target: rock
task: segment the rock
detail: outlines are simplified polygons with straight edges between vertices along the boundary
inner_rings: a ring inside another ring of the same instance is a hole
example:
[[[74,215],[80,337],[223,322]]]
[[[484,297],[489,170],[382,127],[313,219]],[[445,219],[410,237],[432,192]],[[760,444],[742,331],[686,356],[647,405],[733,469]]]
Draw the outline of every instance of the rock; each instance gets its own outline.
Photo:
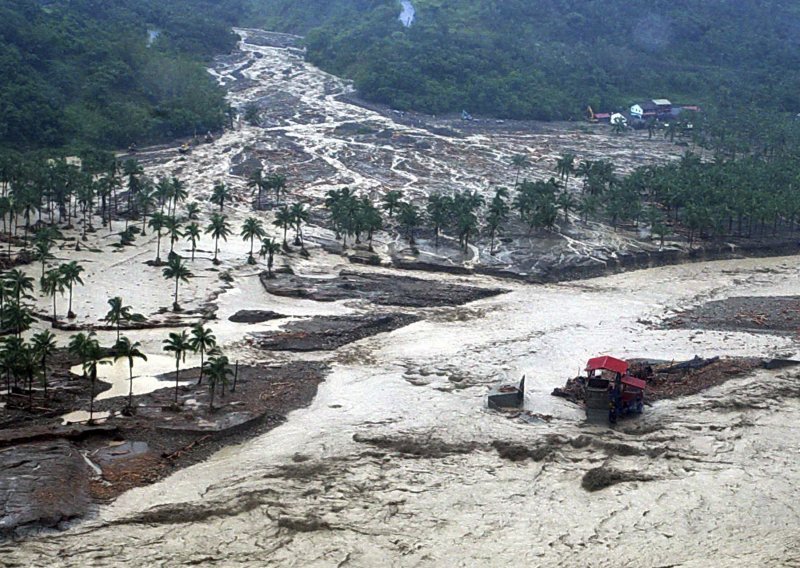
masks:
[[[245,323],[252,324],[261,323],[278,319],[286,318],[287,316],[271,311],[259,310],[240,310],[229,318],[229,321],[236,323]]]
[[[81,516],[85,513],[90,503],[89,488],[89,466],[74,445],[64,440],[21,445],[0,452],[0,533],[8,533],[21,526],[36,523],[52,527],[62,521]]]
[[[259,348],[267,350],[301,352],[338,349],[344,345],[381,333],[390,332],[418,321],[418,317],[407,314],[387,314],[368,316],[338,316],[316,317],[289,323],[281,331],[257,333],[253,335],[255,343]]]

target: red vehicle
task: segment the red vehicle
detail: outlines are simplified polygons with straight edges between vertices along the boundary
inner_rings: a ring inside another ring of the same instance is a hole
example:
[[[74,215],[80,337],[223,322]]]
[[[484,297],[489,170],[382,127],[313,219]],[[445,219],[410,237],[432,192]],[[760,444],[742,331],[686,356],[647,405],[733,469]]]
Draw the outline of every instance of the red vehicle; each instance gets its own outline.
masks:
[[[641,414],[644,406],[644,395],[647,382],[628,374],[629,366],[626,361],[608,356],[603,356],[589,360],[586,367],[587,377],[585,381],[585,394],[587,417],[590,421],[601,421],[607,419],[610,423],[615,423],[619,417],[631,414]]]

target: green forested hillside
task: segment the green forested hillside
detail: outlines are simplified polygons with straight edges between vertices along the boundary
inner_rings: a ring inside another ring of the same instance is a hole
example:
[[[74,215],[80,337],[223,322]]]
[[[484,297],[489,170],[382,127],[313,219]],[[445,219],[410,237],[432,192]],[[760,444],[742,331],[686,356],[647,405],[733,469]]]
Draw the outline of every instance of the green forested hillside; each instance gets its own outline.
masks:
[[[579,118],[588,104],[606,110],[629,104],[632,99],[662,97],[708,105],[743,108],[763,107],[773,111],[800,111],[800,4],[783,0],[753,2],[673,0],[415,0],[417,19],[408,30],[399,23],[399,0],[266,0],[263,14],[272,27],[306,33],[310,60],[327,70],[353,78],[363,97],[404,109],[412,108],[438,113],[466,108],[473,112],[505,117],[548,119]]]
[[[87,145],[120,146],[188,134],[196,128],[217,128],[224,120],[224,96],[204,70],[203,60],[215,53],[228,51],[236,44],[230,26],[239,13],[225,6],[239,3],[190,0],[159,2],[152,0],[81,0],[38,2],[30,0],[0,0],[0,146],[18,149]]]

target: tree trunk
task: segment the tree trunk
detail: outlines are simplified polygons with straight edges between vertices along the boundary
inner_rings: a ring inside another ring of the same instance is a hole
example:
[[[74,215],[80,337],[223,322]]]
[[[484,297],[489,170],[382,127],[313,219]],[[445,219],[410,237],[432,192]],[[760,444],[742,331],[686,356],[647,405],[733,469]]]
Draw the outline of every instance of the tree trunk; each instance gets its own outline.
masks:
[[[179,378],[179,372],[180,358],[178,355],[176,358],[176,374],[175,395],[175,403],[177,406],[178,402],[178,398]]]
[[[132,409],[132,405],[133,389],[132,387],[133,383],[132,384],[133,378],[133,368],[132,359],[129,363],[129,385],[130,383],[129,394],[128,407]]]

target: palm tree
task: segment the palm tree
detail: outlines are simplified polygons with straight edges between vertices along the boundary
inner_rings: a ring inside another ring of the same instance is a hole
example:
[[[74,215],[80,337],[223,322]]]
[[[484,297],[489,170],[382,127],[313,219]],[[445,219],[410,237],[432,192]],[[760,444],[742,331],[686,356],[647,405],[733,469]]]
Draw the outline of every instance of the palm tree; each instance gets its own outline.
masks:
[[[575,154],[567,153],[557,160],[556,166],[556,170],[560,178],[564,180],[566,188],[568,186],[569,176],[575,172]]]
[[[509,195],[508,188],[500,187],[496,190],[495,195],[490,204],[486,221],[491,240],[490,245],[490,255],[494,255],[494,249],[495,239],[503,224],[507,221],[510,208],[507,202]]]
[[[52,269],[47,271],[40,281],[40,285],[43,293],[48,296],[52,296],[53,304],[53,326],[57,325],[57,316],[56,295],[59,294],[63,295],[65,288],[65,284],[63,274],[57,269]]]
[[[231,196],[231,192],[224,182],[219,181],[214,184],[210,201],[214,204],[219,205],[220,212],[224,212],[224,205],[226,201],[230,200]]]
[[[200,207],[198,203],[193,201],[186,204],[186,210],[187,216],[190,221],[195,221],[199,219]]]
[[[63,264],[59,267],[64,283],[69,290],[68,319],[73,319],[77,316],[72,311],[73,290],[75,284],[85,285],[80,275],[85,269],[75,261],[68,262],[70,263]]]
[[[187,199],[189,194],[185,187],[184,182],[175,177],[173,177],[171,181],[171,194],[172,200],[171,217],[174,222],[177,212],[177,208],[180,203]]]
[[[184,232],[184,238],[189,241],[190,241],[192,246],[191,251],[191,260],[194,262],[197,243],[201,236],[201,231],[200,226],[195,222],[191,222],[186,228]]]
[[[453,202],[452,197],[437,193],[433,193],[428,196],[427,209],[429,220],[433,227],[435,238],[435,246],[438,250],[439,243],[439,239],[442,229],[448,222],[453,212]]]
[[[122,298],[117,296],[109,299],[107,303],[109,304],[110,308],[109,312],[104,317],[104,321],[116,326],[117,336],[117,342],[120,342],[120,330],[121,322],[130,320],[134,317],[131,311],[131,306],[124,306]]]
[[[217,384],[221,384],[223,393],[228,380],[228,376],[231,374],[228,358],[222,355],[218,355],[209,359],[205,365],[205,372],[209,379],[209,405],[210,411],[213,411],[213,406],[214,396]]]
[[[216,338],[213,334],[211,329],[203,326],[202,323],[199,323],[192,327],[189,343],[192,350],[200,353],[200,376],[197,384],[200,385],[202,383],[204,368],[204,354],[216,347]]]
[[[288,249],[287,234],[289,227],[293,225],[293,219],[292,214],[288,207],[284,205],[277,213],[273,222],[274,225],[283,229],[283,245],[284,249]]]
[[[168,264],[163,270],[163,276],[167,279],[175,279],[175,293],[173,307],[173,311],[177,312],[180,311],[180,306],[178,303],[178,299],[179,283],[182,281],[188,283],[188,279],[193,276],[183,262],[183,259],[179,256],[175,255],[169,259]]]
[[[30,294],[29,293],[34,291],[34,279],[18,269],[12,269],[4,276],[4,280],[7,284],[10,291],[18,303],[24,298],[29,298]]]
[[[97,341],[95,332],[90,332],[89,334],[79,333],[71,337],[68,347],[69,352],[76,356],[80,359],[84,378],[89,377],[91,386],[90,397],[90,412],[89,423],[93,423],[93,409],[95,386],[97,375],[97,366],[101,364],[110,364],[110,361],[102,361],[103,356],[102,349]]]
[[[9,301],[5,310],[5,319],[3,323],[7,328],[13,331],[17,337],[20,337],[22,332],[28,329],[34,320],[29,309],[23,305],[13,301]]]
[[[253,192],[257,194],[256,201],[254,204],[254,209],[259,209],[261,205],[261,194],[268,184],[268,180],[263,176],[263,169],[259,168],[253,172],[248,179],[247,187],[253,190]]]
[[[270,238],[266,238],[262,240],[262,245],[259,254],[262,258],[267,257],[267,277],[272,279],[273,275],[272,270],[274,259],[274,255],[280,253],[281,247],[277,242]]]
[[[388,211],[390,218],[393,218],[394,211],[399,207],[403,196],[403,192],[398,190],[391,190],[384,195],[381,200],[383,205],[382,206],[384,210]]]
[[[182,224],[173,217],[170,217],[165,220],[165,227],[170,239],[170,250],[168,258],[172,258],[174,255],[174,244],[184,236],[181,230]]]
[[[521,154],[516,155],[512,156],[511,162],[512,166],[516,169],[514,187],[516,188],[519,183],[519,178],[522,170],[531,166],[529,159],[525,155]]]
[[[137,358],[147,361],[147,356],[140,350],[141,346],[141,342],[132,342],[126,337],[122,337],[117,340],[115,348],[115,353],[114,357],[115,361],[123,358],[128,360],[129,370],[129,382],[130,384],[128,402],[128,408],[131,412],[133,408],[132,402],[133,392],[133,375],[134,359]]]
[[[146,230],[148,211],[150,208],[154,207],[156,194],[152,182],[148,181],[142,188],[138,194],[136,199],[137,205],[141,210],[142,222],[141,236],[146,236]]]
[[[205,233],[211,235],[215,240],[215,248],[213,262],[215,265],[219,264],[218,257],[218,253],[219,249],[218,244],[220,237],[227,242],[227,238],[231,233],[230,227],[227,222],[227,218],[220,214],[216,213],[211,215],[210,224],[206,227]]]
[[[41,363],[42,378],[45,398],[47,397],[47,358],[54,353],[57,347],[55,336],[48,330],[43,330],[33,335],[31,339],[31,343],[37,358]]]
[[[179,333],[175,332],[171,332],[168,339],[163,341],[164,346],[163,351],[174,353],[176,365],[175,386],[175,404],[178,404],[179,375],[181,361],[185,359],[185,355],[187,351],[191,350],[191,346],[189,342],[189,338],[186,331],[184,330]]]
[[[303,247],[304,246],[302,238],[302,224],[308,222],[310,215],[308,210],[303,203],[294,203],[290,210],[291,218],[296,231],[294,245]]]
[[[247,262],[250,264],[255,264],[256,262],[253,255],[254,249],[254,242],[256,238],[264,238],[266,234],[261,221],[254,217],[249,217],[244,221],[241,232],[241,236],[244,242],[250,241],[250,249]]]
[[[16,351],[14,367],[17,374],[27,380],[28,390],[29,409],[33,408],[33,387],[34,377],[38,364],[35,354],[31,345],[25,342],[20,342]]]
[[[167,218],[162,212],[154,212],[152,215],[148,224],[151,229],[157,232],[157,252],[155,262],[156,266],[163,264],[160,257],[160,244],[162,235],[161,232],[165,225]]]
[[[34,255],[33,253],[34,260],[41,263],[42,277],[44,276],[47,261],[52,260],[54,256],[51,251],[52,244],[44,240],[37,240],[34,245]]]
[[[577,206],[577,202],[573,194],[566,190],[565,190],[558,195],[557,202],[558,207],[561,208],[564,214],[564,222],[567,223],[568,221],[568,213],[572,210]]]
[[[280,203],[281,194],[285,194],[287,191],[287,179],[285,175],[280,173],[271,173],[267,178],[267,184],[271,189],[275,191],[276,199],[276,204]]]
[[[407,203],[403,203],[399,209],[398,220],[402,226],[406,229],[407,237],[409,241],[409,244],[413,246],[415,244],[414,231],[420,224],[421,220],[417,207],[412,204]]]

